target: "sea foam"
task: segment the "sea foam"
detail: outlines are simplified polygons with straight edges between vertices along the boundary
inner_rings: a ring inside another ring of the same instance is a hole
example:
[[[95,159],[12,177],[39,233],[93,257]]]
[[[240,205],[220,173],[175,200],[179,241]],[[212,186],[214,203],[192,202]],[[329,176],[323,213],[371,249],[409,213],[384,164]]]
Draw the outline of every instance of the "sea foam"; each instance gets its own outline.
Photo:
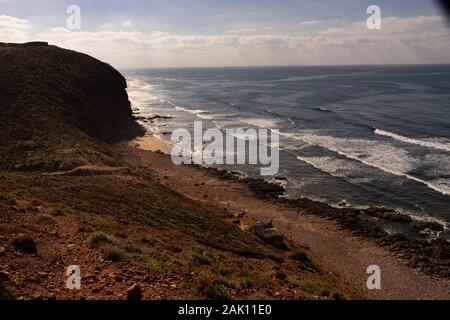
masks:
[[[450,140],[443,138],[439,138],[419,139],[411,138],[386,131],[378,129],[375,129],[375,134],[382,136],[388,137],[401,142],[417,145],[424,147],[436,149],[450,152]]]

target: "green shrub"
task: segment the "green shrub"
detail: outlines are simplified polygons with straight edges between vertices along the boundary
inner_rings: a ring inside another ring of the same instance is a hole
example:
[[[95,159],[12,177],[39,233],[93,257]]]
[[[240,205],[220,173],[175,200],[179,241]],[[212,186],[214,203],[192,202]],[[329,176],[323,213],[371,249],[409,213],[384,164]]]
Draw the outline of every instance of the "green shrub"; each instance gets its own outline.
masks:
[[[12,240],[12,243],[13,247],[19,251],[26,253],[32,254],[36,254],[37,252],[37,247],[35,242],[33,238],[29,236],[25,235],[19,235]]]
[[[13,205],[17,205],[17,200],[16,196],[4,193],[0,193],[0,202],[2,202],[6,204],[11,206]]]
[[[208,283],[210,284],[206,284],[204,289],[204,293],[208,299],[215,300],[229,300],[229,294],[226,287],[222,284],[216,283]]]
[[[50,211],[50,213],[51,215],[56,217],[57,216],[61,216],[67,214],[71,212],[71,209],[65,205],[59,204]]]
[[[201,255],[197,254],[194,257],[194,261],[202,265],[211,265],[214,261],[214,257],[205,252],[204,251]]]
[[[248,289],[252,287],[253,285],[253,280],[247,277],[248,278],[244,278],[242,281],[241,287],[245,289]]]
[[[101,251],[104,258],[113,262],[118,262],[126,260],[126,253],[121,249],[117,247],[107,244],[102,247],[101,246]]]
[[[113,237],[103,232],[95,232],[91,235],[90,240],[91,244],[96,248],[99,248],[107,244],[113,244],[117,242]]]
[[[150,271],[156,273],[162,273],[165,271],[166,267],[166,266],[165,262],[160,260],[154,259],[150,260],[147,265]]]

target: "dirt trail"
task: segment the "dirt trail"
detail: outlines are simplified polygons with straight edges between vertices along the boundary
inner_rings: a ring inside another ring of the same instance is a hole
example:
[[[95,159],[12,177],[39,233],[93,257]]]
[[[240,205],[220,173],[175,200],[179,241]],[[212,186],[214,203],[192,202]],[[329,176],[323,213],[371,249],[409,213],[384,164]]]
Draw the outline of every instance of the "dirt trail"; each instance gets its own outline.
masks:
[[[194,199],[221,205],[236,211],[246,211],[257,220],[264,221],[273,220],[276,227],[288,237],[300,245],[309,247],[325,268],[341,276],[362,295],[366,296],[371,299],[450,299],[450,281],[441,279],[435,279],[407,266],[397,258],[392,256],[386,249],[378,246],[367,240],[353,235],[339,227],[335,222],[315,216],[306,215],[290,209],[258,199],[247,186],[233,181],[223,180],[204,170],[186,166],[174,166],[166,155],[134,149],[136,156],[126,158],[141,162],[138,165],[151,168],[160,179],[162,183],[179,192]],[[382,272],[382,290],[368,290],[366,284],[368,276],[365,271],[369,265],[378,265]]]

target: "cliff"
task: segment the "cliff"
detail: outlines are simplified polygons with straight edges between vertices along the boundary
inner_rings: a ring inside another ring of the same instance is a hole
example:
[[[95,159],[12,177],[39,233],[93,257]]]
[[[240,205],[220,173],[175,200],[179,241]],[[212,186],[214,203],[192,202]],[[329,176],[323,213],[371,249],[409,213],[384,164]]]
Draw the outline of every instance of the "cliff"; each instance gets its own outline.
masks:
[[[40,42],[23,45],[0,44],[0,211],[0,299],[89,299],[281,299],[342,299],[341,285],[347,293],[347,287],[338,278],[322,272],[309,251],[287,240],[283,246],[274,246],[270,237],[263,238],[245,230],[244,223],[249,225],[259,222],[238,210],[215,203],[205,194],[201,200],[195,200],[178,192],[169,183],[169,172],[176,173],[169,156],[135,149],[127,143],[112,143],[141,134],[141,129],[133,120],[124,77],[110,66],[86,55],[62,49]],[[68,290],[65,283],[67,266],[81,267],[82,285],[81,290]],[[188,189],[199,188],[191,179]],[[282,235],[276,234],[277,242],[281,241]],[[184,172],[185,177],[192,177],[189,172]]]
[[[142,133],[141,129],[132,119],[132,113],[126,90],[126,82],[123,76],[111,66],[87,55],[63,49],[40,42],[23,44],[0,44],[0,118],[4,124],[0,128],[0,166],[23,170],[45,170],[70,169],[80,165],[95,164],[113,164],[108,151],[104,143],[132,137]]]

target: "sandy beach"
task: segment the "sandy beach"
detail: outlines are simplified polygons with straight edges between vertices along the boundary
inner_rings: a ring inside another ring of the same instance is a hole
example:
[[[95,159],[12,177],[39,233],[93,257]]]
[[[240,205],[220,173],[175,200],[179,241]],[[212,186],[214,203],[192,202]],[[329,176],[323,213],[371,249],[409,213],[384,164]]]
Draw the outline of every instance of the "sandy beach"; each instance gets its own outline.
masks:
[[[150,168],[163,184],[190,198],[230,209],[233,212],[246,212],[247,216],[241,223],[242,228],[248,223],[273,221],[275,226],[290,239],[300,246],[310,249],[318,261],[328,270],[339,278],[357,294],[372,299],[450,299],[450,282],[446,279],[435,278],[408,266],[402,259],[364,237],[356,236],[345,230],[336,222],[325,218],[309,214],[260,199],[244,184],[238,182],[221,179],[207,170],[201,168],[189,166],[176,166],[172,164],[167,154],[148,152],[141,147],[129,149],[123,145],[118,147],[124,156],[135,165],[139,165]],[[379,265],[382,271],[382,290],[368,290],[366,283],[368,276],[366,272],[369,265]],[[146,137],[147,146],[159,145],[162,141],[150,137]]]
[[[146,135],[146,136],[138,138],[129,143],[131,145],[143,150],[156,152],[159,151],[166,154],[170,154],[170,150],[167,144],[161,139],[157,137],[149,135]]]

